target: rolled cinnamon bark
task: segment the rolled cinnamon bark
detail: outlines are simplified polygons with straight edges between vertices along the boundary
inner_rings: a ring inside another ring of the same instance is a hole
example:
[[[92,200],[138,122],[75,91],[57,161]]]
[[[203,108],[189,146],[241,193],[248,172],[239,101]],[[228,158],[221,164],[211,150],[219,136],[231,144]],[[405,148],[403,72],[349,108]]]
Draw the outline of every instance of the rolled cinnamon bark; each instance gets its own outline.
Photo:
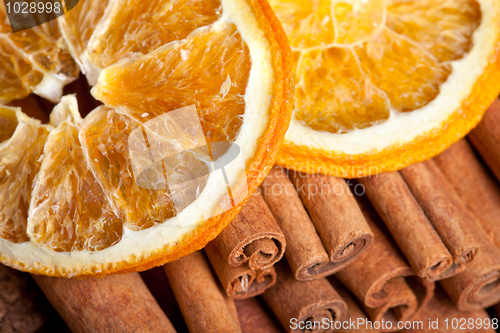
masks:
[[[452,165],[441,164],[445,169],[441,169],[436,166],[428,168],[433,171],[437,178],[442,179],[442,184],[454,206],[464,207],[458,211],[467,216],[463,221],[470,221],[469,229],[480,245],[480,249],[476,257],[462,273],[447,279],[442,280],[441,284],[450,297],[461,311],[467,311],[474,310],[492,305],[500,300],[500,249],[491,240],[480,222],[480,219],[469,210],[465,208],[464,202],[459,196],[450,183],[446,181],[446,177],[442,172]],[[460,168],[466,168],[466,165],[462,164]],[[433,166],[432,161],[428,165]],[[455,158],[459,159],[458,154]]]
[[[480,309],[466,312],[458,310],[451,300],[447,296],[441,288],[436,288],[436,294],[429,303],[418,315],[413,318],[411,323],[407,323],[409,328],[400,332],[413,333],[432,333],[436,332],[457,333],[494,333],[495,331],[492,327],[491,319],[488,314],[484,309]]]
[[[428,167],[429,162],[421,162],[410,166],[400,171],[401,174],[418,202],[453,257],[453,264],[448,270],[441,274],[432,278],[434,281],[453,276],[464,270],[477,253],[479,245],[472,235],[468,227],[471,222],[463,221],[464,215],[458,212],[459,207],[451,203],[449,198],[438,180],[432,174]]]
[[[461,140],[454,144],[447,150],[434,158],[434,160],[455,190],[480,223],[491,239],[500,248],[500,187],[495,179],[481,163],[472,149],[466,140]]]
[[[59,313],[73,332],[167,332],[172,333],[176,331],[145,285],[138,272],[124,275],[113,275],[100,279],[73,279],[57,278],[38,275],[31,275],[54,307]]]
[[[381,223],[380,219],[364,195],[358,198],[359,205],[374,235],[374,239],[369,250],[360,255],[358,259],[335,275],[362,303],[372,321],[383,319],[391,322],[391,327],[396,327],[397,320],[405,320],[412,317],[417,311],[428,303],[433,294],[434,282],[425,281],[411,275],[415,274],[405,259],[398,250],[397,247],[381,228]]]
[[[247,262],[249,267],[254,270],[261,270],[271,266],[282,258],[286,245],[285,237],[273,217],[261,195],[257,192],[252,195],[248,202],[241,211],[231,223],[218,237],[213,240],[214,245],[218,248],[223,257],[228,258],[228,264],[235,267]]]
[[[353,322],[357,324],[353,327],[351,325],[343,324],[341,328],[336,331],[342,333],[373,333],[381,331],[376,329],[371,325],[367,324],[368,319],[367,316],[355,299],[353,295],[332,275],[327,278],[334,288],[345,302],[347,306],[347,311],[346,318],[345,322]]]
[[[334,329],[335,321],[342,321],[346,318],[347,307],[345,303],[328,281],[324,278],[308,281],[297,281],[285,261],[281,261],[275,267],[278,275],[276,284],[264,292],[263,298],[273,311],[287,332],[332,332]]]
[[[198,251],[176,261],[163,266],[184,318],[190,332],[241,332],[237,318],[235,318],[235,311],[232,307],[234,303],[229,303],[219,285],[218,285],[202,252]]]
[[[405,278],[400,276],[401,277],[396,277],[386,282],[385,288],[393,291],[384,304],[375,308],[370,308],[365,306],[365,310],[373,321],[380,322],[386,322],[381,328],[381,332],[392,332],[399,331],[397,324],[398,321],[407,321],[417,312],[418,302],[416,296],[406,281]]]
[[[476,150],[487,164],[494,174],[500,181],[500,99],[495,99],[475,129],[474,129],[469,133],[468,138]]]
[[[335,263],[342,263],[348,260],[352,260],[369,246],[373,238],[373,234],[365,220],[345,180],[339,178],[316,174],[302,174],[298,172],[290,172],[290,176],[304,205],[309,213],[317,231],[324,244],[331,261]]]
[[[213,243],[209,243],[205,248],[205,252],[224,289],[229,297],[236,299],[243,299],[256,296],[263,293],[268,288],[275,284],[276,280],[276,273],[273,266],[257,271],[250,269],[246,263],[237,267],[233,267],[229,265],[226,258],[222,256],[222,255]]]
[[[453,263],[452,257],[450,253],[413,195],[399,172],[389,172],[366,178],[359,179],[359,182],[365,186],[367,195],[379,214],[401,250],[418,276],[432,280],[447,271]]]
[[[260,188],[263,197],[277,222],[284,234],[287,241],[287,249],[285,252],[285,256],[297,280],[305,281],[323,277],[333,274],[351,262],[348,260],[341,262],[331,262],[322,242],[300,199],[294,186],[288,176],[286,169],[274,166],[271,170],[267,177],[264,181]]]
[[[238,311],[239,321],[243,332],[248,333],[281,333],[282,331],[272,318],[269,315],[269,311],[263,307],[263,306],[260,302],[260,298],[247,298],[249,299],[235,301],[236,306]]]

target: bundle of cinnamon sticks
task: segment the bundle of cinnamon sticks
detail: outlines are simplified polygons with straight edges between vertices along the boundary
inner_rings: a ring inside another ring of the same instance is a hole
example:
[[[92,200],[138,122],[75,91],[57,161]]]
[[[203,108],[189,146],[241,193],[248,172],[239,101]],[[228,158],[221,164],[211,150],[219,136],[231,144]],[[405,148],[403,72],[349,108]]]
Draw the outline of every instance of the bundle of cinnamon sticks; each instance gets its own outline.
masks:
[[[496,101],[480,124],[470,135],[431,160],[415,164],[403,170],[352,181],[321,175],[307,175],[275,167],[230,226],[204,249],[163,267],[165,274],[158,280],[172,287],[172,299],[165,301],[179,307],[189,332],[329,332],[389,332],[399,330],[397,322],[424,321],[422,329],[406,328],[408,332],[436,331],[426,325],[434,319],[457,318],[486,320],[490,316],[483,309],[500,302],[500,154],[500,109],[500,101]],[[88,280],[69,280],[35,276],[35,280],[70,328],[76,332],[89,332],[107,330],[176,332],[174,327],[139,275],[139,273]],[[341,325],[348,320],[391,323],[383,327],[363,326],[355,330]],[[483,327],[479,332],[493,332]]]

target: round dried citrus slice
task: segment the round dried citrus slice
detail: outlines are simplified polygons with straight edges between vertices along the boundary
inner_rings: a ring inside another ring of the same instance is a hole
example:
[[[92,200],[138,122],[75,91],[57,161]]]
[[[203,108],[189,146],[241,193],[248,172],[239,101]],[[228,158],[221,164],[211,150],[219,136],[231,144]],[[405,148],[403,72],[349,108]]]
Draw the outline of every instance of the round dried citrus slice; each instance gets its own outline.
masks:
[[[59,22],[71,52],[90,81],[96,80],[91,93],[105,104],[81,119],[75,96],[65,96],[50,114],[50,125],[43,125],[25,116],[17,109],[0,109],[0,138],[11,159],[11,164],[0,158],[0,186],[10,188],[14,184],[24,184],[3,203],[0,223],[0,258],[3,263],[25,271],[55,276],[97,276],[142,270],[174,260],[203,247],[227,226],[262,181],[274,162],[276,152],[283,139],[291,117],[292,77],[292,54],[282,27],[266,1],[228,0],[157,1],[117,0],[105,4],[100,1],[83,1]],[[42,145],[20,140],[22,125],[38,133]],[[23,152],[13,156],[12,150]],[[24,169],[13,165],[27,165]]]
[[[55,20],[27,30],[13,33],[10,25],[5,6],[0,5],[0,103],[6,103],[12,100],[24,98],[32,92],[55,103],[59,101],[64,86],[78,77],[79,69],[64,46],[58,26]]]
[[[491,102],[500,91],[500,2],[493,0],[423,0],[419,1],[395,0],[270,0],[271,5],[281,21],[290,41],[295,58],[295,110],[283,145],[278,154],[277,163],[288,168],[313,173],[321,173],[343,177],[361,177],[386,171],[393,171],[434,156],[462,137],[476,125]]]

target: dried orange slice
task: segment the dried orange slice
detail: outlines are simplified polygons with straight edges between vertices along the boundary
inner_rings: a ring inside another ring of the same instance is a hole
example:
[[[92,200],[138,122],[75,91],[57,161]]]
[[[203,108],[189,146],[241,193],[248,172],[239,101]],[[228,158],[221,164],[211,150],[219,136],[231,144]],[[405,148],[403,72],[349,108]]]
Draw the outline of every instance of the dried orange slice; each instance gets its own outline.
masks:
[[[62,87],[78,77],[79,69],[64,46],[58,26],[57,21],[52,21],[28,30],[12,33],[5,6],[0,4],[0,103],[6,103],[12,100],[24,98],[32,92],[53,102],[58,102],[62,94]]]
[[[292,54],[282,27],[266,1],[227,0],[157,1],[83,1],[60,20],[60,27],[71,52],[89,80],[96,81],[91,93],[104,103],[82,120],[75,96],[65,96],[50,114],[50,125],[43,125],[25,116],[17,109],[0,109],[0,186],[7,188],[18,182],[25,186],[11,194],[1,210],[10,214],[0,218],[0,259],[2,263],[30,272],[55,276],[96,276],[142,270],[174,260],[203,247],[226,227],[261,182],[273,164],[277,150],[283,139],[291,117],[292,75]],[[30,125],[29,130],[39,133],[41,145],[18,140],[22,127]],[[30,170],[10,166],[2,156],[2,148],[6,148],[13,165],[26,165]],[[23,152],[12,157],[12,149]],[[15,211],[23,212],[13,217]]]
[[[342,177],[361,177],[380,172],[397,170],[436,155],[463,136],[476,125],[491,102],[500,91],[500,2],[493,0],[294,0],[270,0],[271,5],[281,21],[290,41],[295,57],[295,111],[283,145],[277,157],[277,163],[288,168],[313,173],[317,172]]]

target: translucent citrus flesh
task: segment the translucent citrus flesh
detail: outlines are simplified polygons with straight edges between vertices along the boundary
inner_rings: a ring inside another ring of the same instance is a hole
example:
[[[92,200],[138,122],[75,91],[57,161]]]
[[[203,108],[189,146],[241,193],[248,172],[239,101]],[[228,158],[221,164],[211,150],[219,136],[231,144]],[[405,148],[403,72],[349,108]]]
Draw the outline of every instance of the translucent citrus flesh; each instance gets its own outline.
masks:
[[[165,221],[174,216],[176,212],[173,206],[169,190],[156,189],[152,190],[139,187],[135,181],[130,158],[128,140],[130,133],[140,125],[128,117],[120,114],[111,109],[102,108],[93,112],[85,119],[80,136],[82,143],[87,154],[90,167],[98,179],[118,215],[124,220],[127,227],[136,230],[145,229]],[[141,148],[147,154],[148,146]],[[163,179],[162,173],[159,178]]]
[[[232,23],[217,27],[209,27],[197,30],[187,38],[177,43],[167,45],[146,56],[107,68],[101,74],[98,85],[92,89],[93,95],[107,105],[126,112],[140,122],[145,122],[167,112],[191,105],[195,105],[199,114],[204,134],[209,142],[229,142],[234,140],[242,123],[245,106],[244,96],[250,72],[251,62],[248,48]]]
[[[57,24],[55,20],[34,28],[26,30],[13,34],[11,30],[7,15],[4,6],[0,6],[0,102],[5,103],[14,99],[20,99],[26,96],[33,91],[46,75],[63,74],[69,79],[77,77],[79,70],[68,52],[60,47],[58,41],[60,34]]]
[[[386,0],[356,1],[352,1],[334,0],[332,6],[332,15],[335,28],[336,43],[346,45],[353,44],[365,41],[373,36],[383,26],[386,13]]]
[[[295,116],[298,121],[314,130],[335,133],[345,133],[379,124],[390,117],[391,108],[396,112],[411,112],[424,106],[436,98],[440,91],[440,85],[446,81],[451,72],[449,62],[463,57],[472,47],[472,35],[482,19],[479,4],[474,0],[426,0],[420,1],[398,0],[329,0],[312,0],[308,1],[292,0],[270,0],[271,5],[282,22],[296,55],[296,105]]]
[[[95,44],[91,44],[88,54],[90,59],[96,66],[104,68],[113,64],[121,59],[129,57],[136,53],[146,54],[167,43],[186,38],[191,32],[197,28],[209,25],[217,20],[221,13],[221,3],[217,0],[191,0],[187,1],[175,0],[170,1],[156,0],[151,1],[135,0],[116,1],[113,8],[116,12],[112,17],[112,25],[106,30],[102,32]]]
[[[308,124],[312,128],[316,130],[324,130],[332,132],[347,132],[354,127],[361,128],[367,127],[383,119],[387,119],[390,115],[385,93],[375,86],[360,69],[355,59],[355,55],[351,49],[332,48],[325,50],[320,50],[303,53],[296,71],[302,73],[296,84],[296,94],[295,102],[296,112],[295,116],[298,120]],[[307,84],[307,82],[321,82],[321,84]]]
[[[107,0],[87,0],[83,1],[79,1],[77,5],[66,14],[59,18],[61,25],[66,32],[66,40],[72,47],[74,51],[74,56],[79,57],[83,52],[87,46],[87,44],[93,33],[95,27],[101,18],[109,1]]]
[[[450,65],[437,62],[435,58],[419,45],[388,29],[384,29],[380,34],[363,45],[355,48],[357,54],[360,60],[361,67],[374,85],[378,87],[386,93],[393,108],[399,111],[412,111],[426,105],[439,94],[439,85],[444,82],[451,72]]]
[[[479,4],[475,1],[465,0],[431,0],[409,1],[393,0],[388,8],[387,25],[394,31],[400,34],[404,35],[417,42],[435,56],[439,62],[444,62],[459,59],[472,48],[472,34],[478,26],[481,20],[481,13]]]
[[[50,134],[44,149],[44,158],[41,168],[39,178],[33,191],[33,196],[30,207],[30,217],[28,225],[28,233],[31,240],[46,248],[56,251],[101,250],[114,244],[120,240],[123,228],[121,220],[115,215],[106,198],[103,190],[86,164],[78,136],[79,130],[76,125],[67,121],[62,123],[54,130]]]
[[[331,1],[328,0],[276,1],[271,0],[270,2],[282,23],[283,27],[289,38],[292,49],[306,49],[320,46],[326,44],[330,44],[335,42],[334,24],[331,18]]]
[[[13,122],[15,115],[13,111],[5,109],[0,109],[0,114],[3,124],[0,125],[0,140],[5,141],[0,147],[0,222],[0,237],[4,238],[16,243],[29,241],[26,231],[28,215],[28,211],[30,204],[33,183],[36,175],[40,167],[40,159],[46,139],[48,135],[48,129],[39,125]],[[8,126],[4,126],[6,121],[9,121]]]

